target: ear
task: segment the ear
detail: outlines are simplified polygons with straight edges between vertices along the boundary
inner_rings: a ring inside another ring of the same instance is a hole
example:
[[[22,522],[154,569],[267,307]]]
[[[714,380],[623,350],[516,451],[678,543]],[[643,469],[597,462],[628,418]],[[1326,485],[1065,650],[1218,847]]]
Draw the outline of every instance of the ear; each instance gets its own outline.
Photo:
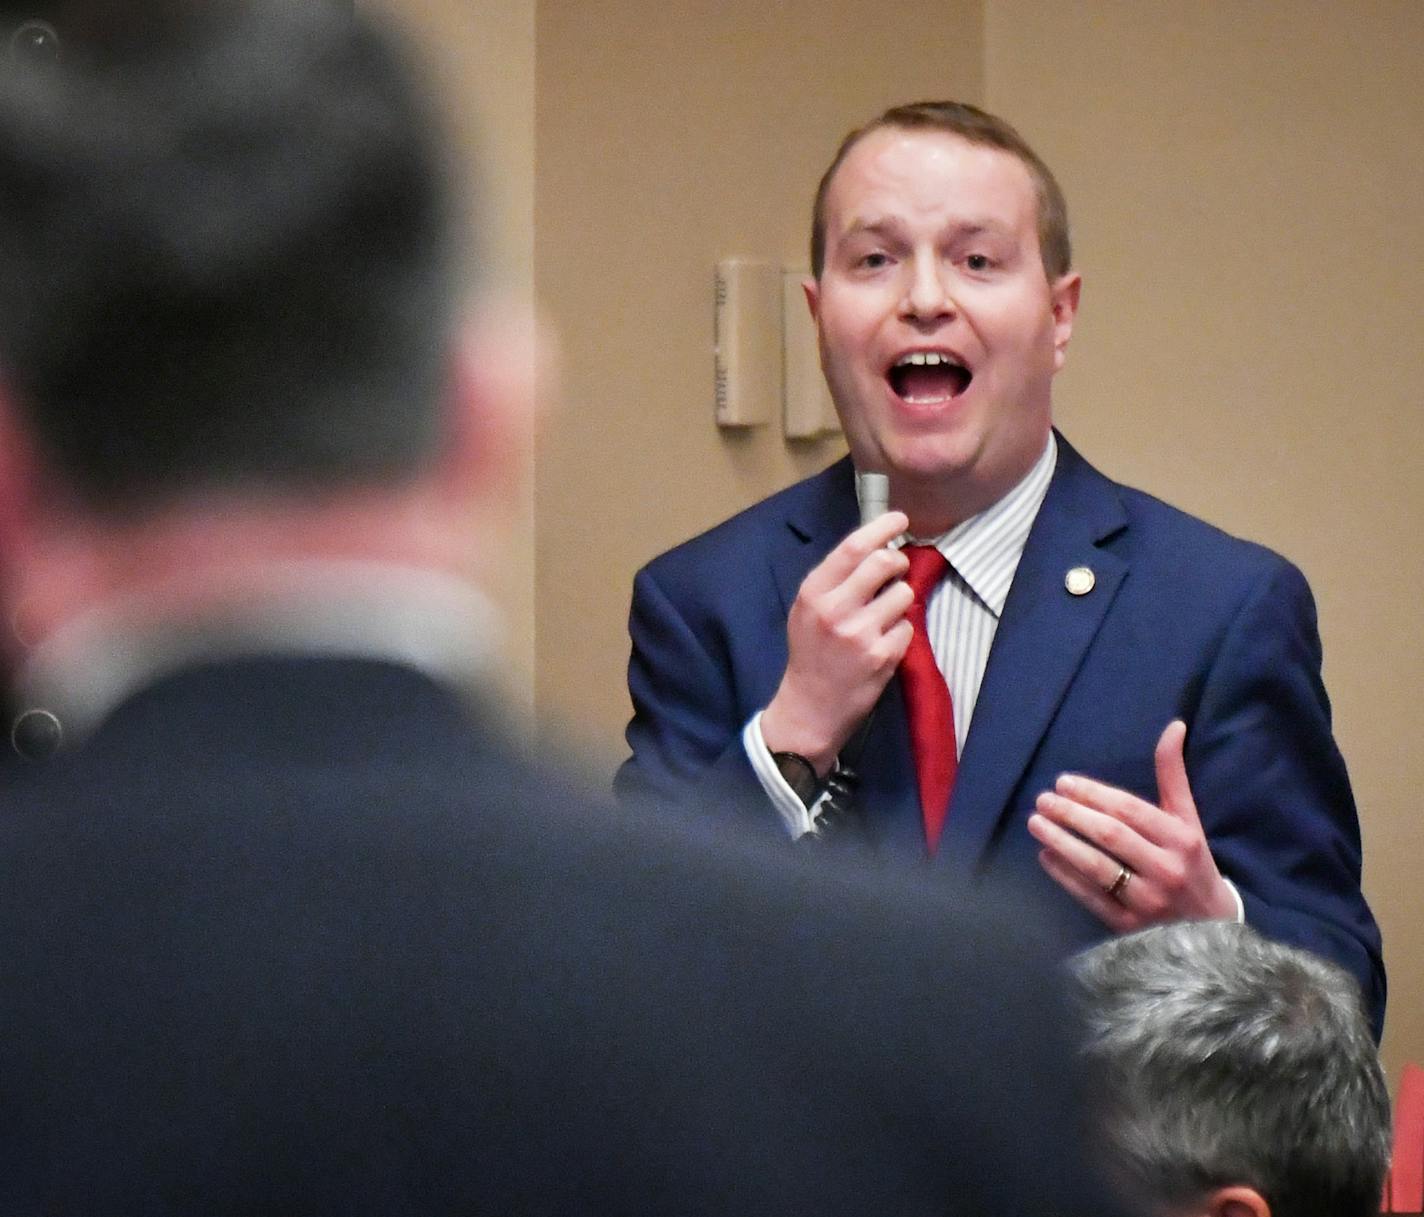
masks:
[[[37,541],[36,528],[45,517],[44,502],[46,496],[40,460],[34,444],[9,391],[0,383],[0,570],[12,570],[34,548]]]
[[[1072,333],[1078,307],[1081,288],[1081,275],[1074,271],[1060,277],[1051,287],[1051,306],[1054,323],[1054,371],[1061,369],[1066,361],[1066,352]]]
[[[1252,1187],[1238,1185],[1214,1189],[1209,1195],[1203,1213],[1208,1217],[1270,1217],[1270,1207],[1264,1197]]]
[[[819,283],[814,277],[808,277],[802,281],[803,290],[813,322],[819,322]]]
[[[468,318],[452,350],[439,472],[443,487],[457,499],[496,508],[511,507],[523,493],[532,468],[534,438],[544,403],[552,397],[555,374],[554,340],[529,306],[501,300],[483,306]]]
[[[19,661],[27,647],[46,632],[48,626],[72,599],[69,576],[78,568],[61,558],[73,552],[68,542],[79,519],[71,513],[69,501],[47,470],[21,412],[7,388],[0,381],[0,667],[8,667]]]

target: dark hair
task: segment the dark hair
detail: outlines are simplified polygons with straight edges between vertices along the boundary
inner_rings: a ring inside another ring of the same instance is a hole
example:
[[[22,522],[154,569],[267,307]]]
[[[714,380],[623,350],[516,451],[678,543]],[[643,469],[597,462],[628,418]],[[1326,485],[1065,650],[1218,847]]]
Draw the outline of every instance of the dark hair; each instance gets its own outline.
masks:
[[[1169,924],[1106,942],[1074,962],[1089,1028],[1087,1058],[1105,1093],[1105,1128],[1110,1150],[1132,1193],[1155,1209],[1172,1211],[1199,1201],[1215,1187],[1252,1186],[1267,1199],[1274,1217],[1364,1217],[1377,1211],[1389,1153],[1390,1113],[1384,1077],[1355,980],[1340,968],[1301,950],[1269,941],[1244,925],[1221,922]]]
[[[1034,185],[1037,204],[1037,225],[1041,256],[1046,274],[1051,282],[1071,269],[1071,247],[1066,201],[1050,169],[1008,122],[973,105],[955,101],[928,101],[896,106],[845,136],[818,185],[813,206],[810,253],[812,275],[819,279],[824,265],[827,194],[834,175],[850,151],[865,137],[883,128],[938,131],[959,137],[971,143],[996,148],[1012,155],[1024,163]]]
[[[447,169],[416,78],[390,35],[336,0],[210,0],[126,6],[122,25],[101,18],[110,5],[62,4],[64,56],[44,70],[11,69],[0,87],[0,352],[6,384],[48,463],[89,506],[116,513],[190,491],[235,486],[316,486],[404,476],[433,453],[456,299]]]

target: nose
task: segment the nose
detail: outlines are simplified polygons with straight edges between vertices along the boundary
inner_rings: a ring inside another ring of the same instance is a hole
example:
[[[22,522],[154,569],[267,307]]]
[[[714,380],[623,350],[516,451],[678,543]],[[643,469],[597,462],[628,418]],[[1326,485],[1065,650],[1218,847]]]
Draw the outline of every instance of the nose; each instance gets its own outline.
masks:
[[[906,320],[919,322],[938,321],[955,314],[956,306],[938,258],[927,251],[918,254],[913,260],[902,304],[902,315]]]

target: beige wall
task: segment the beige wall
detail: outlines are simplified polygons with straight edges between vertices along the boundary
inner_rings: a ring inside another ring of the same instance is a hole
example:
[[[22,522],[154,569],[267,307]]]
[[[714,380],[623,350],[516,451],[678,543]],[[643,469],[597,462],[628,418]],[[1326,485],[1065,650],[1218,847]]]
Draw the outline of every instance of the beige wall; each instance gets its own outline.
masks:
[[[1391,992],[1384,1056],[1393,1079],[1404,1059],[1424,1059],[1424,953],[1421,949],[1424,791],[1424,488],[1419,477],[1424,376],[1424,165],[1417,152],[1424,134],[1424,6],[1413,0],[1343,4],[1317,2],[1179,4],[1169,0],[1091,0],[1060,6],[1031,0],[986,0],[986,100],[1015,121],[1060,175],[1074,214],[1077,260],[1086,280],[1080,325],[1058,395],[1059,421],[1104,470],[1283,552],[1303,567],[1317,594],[1338,735],[1355,779],[1365,839],[1366,887],[1384,927]]]
[[[607,772],[621,753],[628,594],[633,573],[647,558],[838,455],[835,444],[809,444],[791,452],[771,430],[727,439],[713,425],[711,325],[713,264],[722,256],[747,255],[803,264],[810,196],[823,165],[844,130],[906,94],[979,94],[981,82],[980,6],[975,0],[780,0],[549,0],[538,5],[536,267],[538,294],[558,321],[565,343],[566,396],[560,424],[540,445],[537,488],[538,700],[542,720],[576,721],[599,767]]]
[[[481,0],[477,5],[461,0],[362,0],[392,12],[415,34],[437,75],[437,88],[463,160],[459,169],[477,194],[482,217],[493,217],[494,241],[488,241],[490,223],[478,226],[483,240],[481,274],[496,288],[528,301],[534,291],[535,63],[535,0]],[[535,656],[534,549],[529,544],[508,549],[503,584],[493,589],[508,627],[504,646],[510,661],[506,693],[517,714],[532,718]],[[534,536],[533,476],[517,509],[520,533],[528,539]],[[476,162],[482,168],[477,182],[471,168]],[[534,452],[526,453],[532,471]]]

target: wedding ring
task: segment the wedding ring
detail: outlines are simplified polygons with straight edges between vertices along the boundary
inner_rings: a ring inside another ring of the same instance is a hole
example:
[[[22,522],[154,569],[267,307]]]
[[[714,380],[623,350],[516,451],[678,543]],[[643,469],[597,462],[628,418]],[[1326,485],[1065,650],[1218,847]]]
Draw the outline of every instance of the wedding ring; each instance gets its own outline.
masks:
[[[1107,896],[1121,903],[1123,893],[1133,873],[1127,865],[1121,864],[1119,872],[1110,885],[1103,889]]]

